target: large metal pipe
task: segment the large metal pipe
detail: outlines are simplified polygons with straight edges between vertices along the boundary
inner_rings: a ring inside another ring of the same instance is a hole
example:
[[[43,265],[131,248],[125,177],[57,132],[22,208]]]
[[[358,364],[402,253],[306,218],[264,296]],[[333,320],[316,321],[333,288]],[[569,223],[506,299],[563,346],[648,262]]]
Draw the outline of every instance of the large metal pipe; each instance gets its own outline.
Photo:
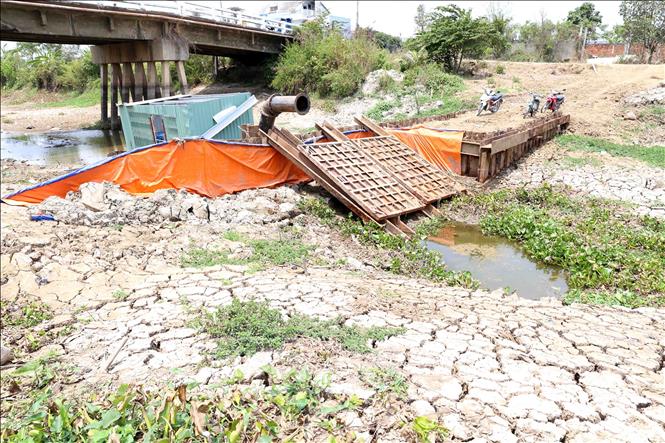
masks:
[[[310,108],[310,100],[306,94],[301,93],[294,96],[285,96],[273,95],[265,102],[261,110],[261,115],[259,125],[260,130],[267,133],[273,126],[276,118],[281,112],[296,112],[301,115],[306,114]]]

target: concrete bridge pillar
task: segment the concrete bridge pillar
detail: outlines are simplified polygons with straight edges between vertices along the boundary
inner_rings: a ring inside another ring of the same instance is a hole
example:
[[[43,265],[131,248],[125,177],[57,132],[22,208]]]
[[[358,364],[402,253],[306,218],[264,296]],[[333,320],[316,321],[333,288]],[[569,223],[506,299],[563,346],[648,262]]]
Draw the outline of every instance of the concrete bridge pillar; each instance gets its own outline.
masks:
[[[171,62],[175,63],[181,94],[185,94],[189,91],[184,67],[184,63],[189,57],[189,51],[187,42],[181,39],[163,38],[154,40],[146,40],[93,46],[91,50],[93,62],[100,65],[101,84],[101,119],[103,127],[115,129],[120,128],[117,105],[119,101],[123,103],[155,99],[172,95],[170,70]],[[109,97],[109,75],[111,89]],[[161,77],[157,74],[161,70]],[[159,71],[156,64],[160,65]]]

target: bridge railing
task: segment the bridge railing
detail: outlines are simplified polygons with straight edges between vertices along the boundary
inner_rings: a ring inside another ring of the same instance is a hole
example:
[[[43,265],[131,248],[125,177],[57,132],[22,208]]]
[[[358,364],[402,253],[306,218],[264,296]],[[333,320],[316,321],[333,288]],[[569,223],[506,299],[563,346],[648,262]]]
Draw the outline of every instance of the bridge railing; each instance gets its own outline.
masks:
[[[104,0],[82,1],[66,0],[59,2],[86,6],[95,5],[101,9],[105,8],[132,11],[140,11],[146,13],[165,13],[178,16],[249,28],[259,29],[263,31],[272,32],[289,35],[293,33],[293,26],[287,22],[274,20],[237,11],[185,1],[140,1],[126,0],[122,1]]]

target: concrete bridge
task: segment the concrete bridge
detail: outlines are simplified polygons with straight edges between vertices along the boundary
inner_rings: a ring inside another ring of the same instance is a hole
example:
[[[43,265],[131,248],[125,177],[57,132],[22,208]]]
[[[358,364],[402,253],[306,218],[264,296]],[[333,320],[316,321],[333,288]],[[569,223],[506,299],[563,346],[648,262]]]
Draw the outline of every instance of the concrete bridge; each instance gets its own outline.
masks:
[[[119,127],[116,103],[146,100],[169,96],[176,92],[171,89],[171,63],[175,64],[181,93],[187,93],[188,86],[183,65],[191,53],[234,57],[248,62],[261,60],[267,55],[279,53],[284,44],[291,39],[292,27],[288,24],[217,7],[218,2],[210,2],[210,6],[178,1],[147,2],[141,1],[67,1],[53,2],[38,0],[1,0],[0,39],[4,41],[18,41],[69,44],[92,45],[93,62],[100,65],[101,85],[101,124],[115,128]]]

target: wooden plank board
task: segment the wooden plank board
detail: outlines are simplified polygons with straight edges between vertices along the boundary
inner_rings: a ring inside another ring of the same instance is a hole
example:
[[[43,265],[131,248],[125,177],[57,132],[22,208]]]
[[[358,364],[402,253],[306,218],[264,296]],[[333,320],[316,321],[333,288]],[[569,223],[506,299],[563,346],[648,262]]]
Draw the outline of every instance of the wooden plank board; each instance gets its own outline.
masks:
[[[326,177],[351,197],[354,201],[377,221],[383,220],[422,209],[425,205],[403,185],[396,180],[394,176],[370,157],[360,150],[354,141],[337,142],[299,145],[298,149],[310,159]]]
[[[393,136],[384,136],[353,140],[356,144],[382,166],[392,173],[407,186],[409,190],[420,198],[424,203],[431,203],[451,196],[458,193],[454,179],[440,169],[433,166],[410,148]]]
[[[283,131],[273,128],[268,135],[261,130],[261,134],[266,137],[270,145],[299,167],[350,210],[365,222],[372,220],[372,217],[355,203],[344,191],[339,189],[328,179],[325,176],[293,143],[288,131]]]

